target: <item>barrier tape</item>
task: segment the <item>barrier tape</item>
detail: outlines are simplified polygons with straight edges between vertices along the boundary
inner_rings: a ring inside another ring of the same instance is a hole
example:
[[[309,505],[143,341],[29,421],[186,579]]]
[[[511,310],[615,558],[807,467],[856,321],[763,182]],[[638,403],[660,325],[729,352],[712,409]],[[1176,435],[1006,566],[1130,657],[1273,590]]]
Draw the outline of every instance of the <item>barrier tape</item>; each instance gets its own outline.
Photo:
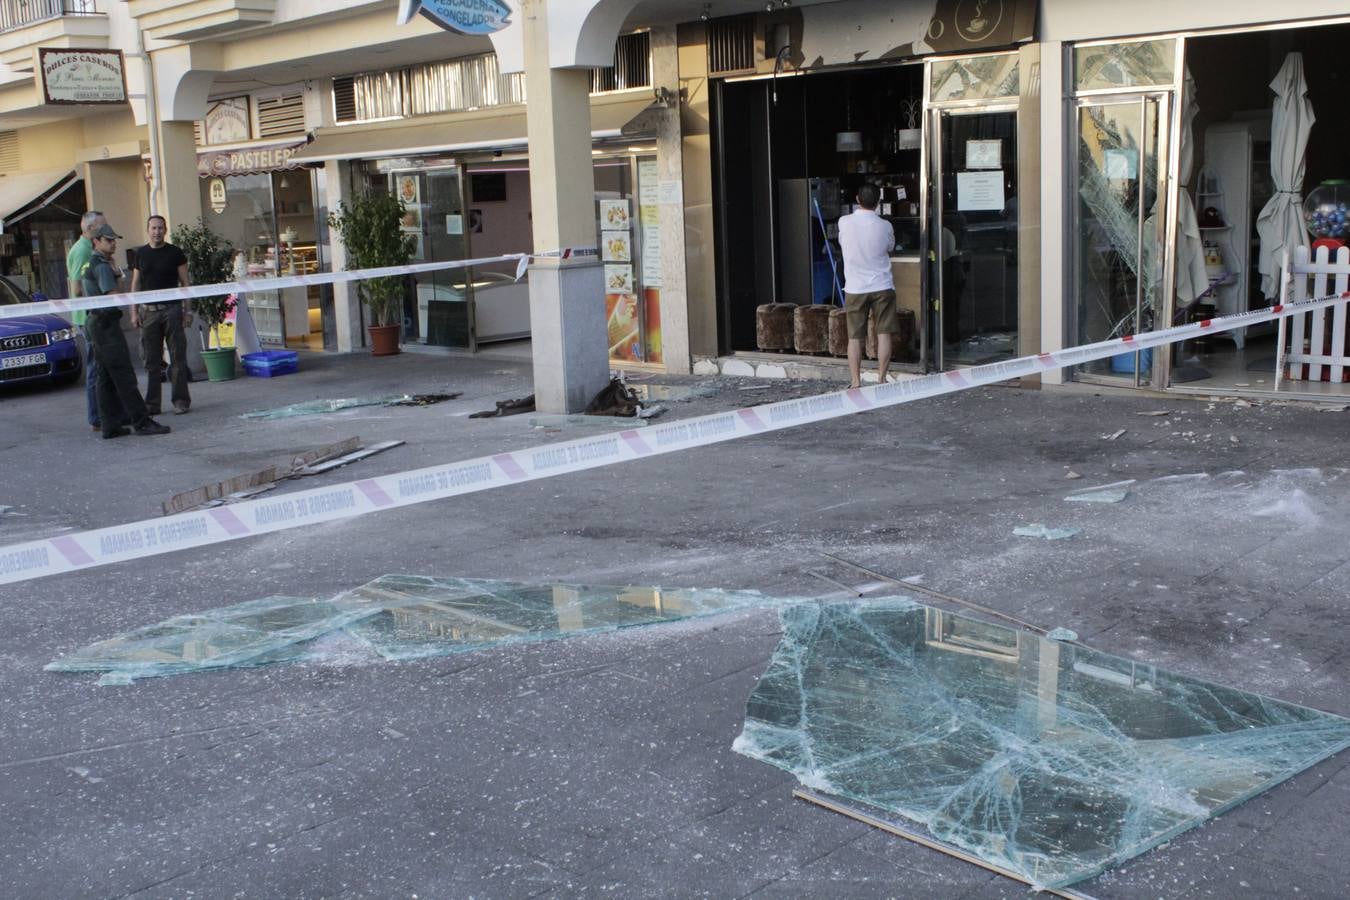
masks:
[[[929,398],[1247,326],[1324,308],[1350,298],[1349,293],[1272,307],[1142,334],[907,380],[833,392],[540,446],[203,510],[0,547],[0,584],[13,583],[442,499],[713,444]]]
[[[109,294],[99,296],[51,300],[13,305],[0,305],[0,320],[46,313],[57,314],[65,312],[166,302],[232,294],[241,294],[331,283],[356,281],[384,277],[423,273],[509,261],[517,261],[517,280],[523,273],[532,254],[515,253],[485,258],[423,263],[358,270],[275,277],[147,291]]]

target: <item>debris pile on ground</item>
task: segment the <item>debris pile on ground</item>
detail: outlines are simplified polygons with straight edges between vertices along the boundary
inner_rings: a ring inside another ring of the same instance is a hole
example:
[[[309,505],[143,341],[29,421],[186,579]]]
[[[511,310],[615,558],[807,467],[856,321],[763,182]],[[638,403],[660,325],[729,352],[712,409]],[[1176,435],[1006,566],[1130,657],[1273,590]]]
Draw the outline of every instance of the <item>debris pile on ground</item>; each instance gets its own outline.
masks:
[[[248,499],[274,489],[278,482],[319,474],[380,453],[403,444],[401,440],[384,441],[364,448],[359,437],[353,437],[294,457],[288,469],[271,466],[255,472],[234,476],[225,480],[176,494],[162,503],[163,515],[169,515],[184,512],[204,506],[212,507]]]
[[[468,418],[482,418],[501,417],[531,412],[535,411],[535,395],[531,394],[526,397],[496,401],[495,408],[491,410],[481,411],[470,414]]]

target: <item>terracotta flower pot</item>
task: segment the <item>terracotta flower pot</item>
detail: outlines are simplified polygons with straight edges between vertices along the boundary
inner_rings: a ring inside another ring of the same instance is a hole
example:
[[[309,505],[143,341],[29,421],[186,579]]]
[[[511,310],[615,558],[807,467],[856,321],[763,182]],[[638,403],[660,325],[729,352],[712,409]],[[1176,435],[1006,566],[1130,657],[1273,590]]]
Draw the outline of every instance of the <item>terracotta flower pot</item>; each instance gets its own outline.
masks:
[[[372,355],[394,355],[400,353],[399,334],[402,326],[396,325],[389,325],[385,326],[370,326],[368,330],[371,341]]]

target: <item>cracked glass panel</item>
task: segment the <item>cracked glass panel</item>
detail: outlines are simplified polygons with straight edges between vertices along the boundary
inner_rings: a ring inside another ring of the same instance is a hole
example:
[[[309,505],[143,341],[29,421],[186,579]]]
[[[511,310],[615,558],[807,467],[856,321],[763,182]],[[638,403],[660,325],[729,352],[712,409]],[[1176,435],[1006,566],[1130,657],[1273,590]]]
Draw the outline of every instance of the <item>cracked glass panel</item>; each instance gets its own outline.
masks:
[[[106,679],[105,684],[126,683],[136,679],[223,668],[256,666],[302,658],[307,651],[299,645],[377,611],[344,603],[280,596],[272,596],[236,605],[172,618],[161,623],[135,630],[94,644],[46,665],[46,671],[111,673],[119,677]]]
[[[932,836],[1046,888],[1066,886],[1141,853],[1349,746],[1350,720],[1014,630],[897,599],[801,605],[781,611],[784,635],[751,699],[736,751],[792,772],[805,786],[920,823]]]
[[[530,585],[501,581],[387,575],[342,596],[344,602],[368,603],[382,609],[382,614],[353,623],[346,631],[363,640],[385,659],[406,659],[467,651],[499,643],[554,639],[582,633],[653,624],[782,602],[755,592],[690,589],[665,590],[653,587],[588,586],[564,584]]]

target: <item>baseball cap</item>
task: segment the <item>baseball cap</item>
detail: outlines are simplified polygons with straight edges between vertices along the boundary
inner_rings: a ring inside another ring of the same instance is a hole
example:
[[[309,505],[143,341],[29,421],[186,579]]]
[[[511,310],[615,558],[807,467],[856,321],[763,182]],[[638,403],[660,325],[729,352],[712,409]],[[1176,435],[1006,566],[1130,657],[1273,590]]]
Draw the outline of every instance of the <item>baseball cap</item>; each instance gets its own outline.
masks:
[[[101,226],[93,233],[92,238],[96,239],[101,238],[113,238],[120,239],[123,237],[115,231],[110,225],[105,223]]]

